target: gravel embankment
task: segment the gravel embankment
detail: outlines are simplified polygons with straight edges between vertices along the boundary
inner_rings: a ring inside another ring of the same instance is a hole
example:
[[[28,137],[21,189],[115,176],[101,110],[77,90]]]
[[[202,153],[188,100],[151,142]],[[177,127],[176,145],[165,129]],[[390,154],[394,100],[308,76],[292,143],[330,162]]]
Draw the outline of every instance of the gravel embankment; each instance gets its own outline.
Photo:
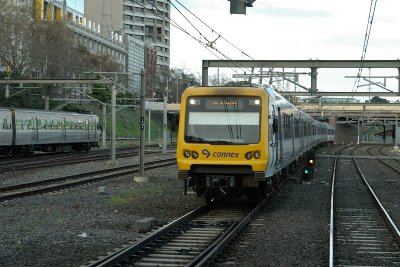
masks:
[[[176,179],[177,167],[173,166],[165,168],[145,171],[145,175],[149,178],[149,182],[143,184],[135,183],[132,176],[84,186],[50,194],[27,197],[0,203],[0,266],[77,266],[84,265],[102,255],[132,241],[137,240],[144,236],[131,230],[134,221],[145,218],[153,218],[161,223],[173,220],[203,203],[202,199],[193,195],[183,196],[183,184]],[[73,166],[57,167],[26,172],[15,172],[0,175],[0,180],[8,184],[18,180],[22,181],[42,179],[51,177],[103,168],[107,166],[107,161],[86,163]],[[118,160],[119,165],[138,162],[138,158]],[[99,186],[105,186],[106,194],[97,193]]]

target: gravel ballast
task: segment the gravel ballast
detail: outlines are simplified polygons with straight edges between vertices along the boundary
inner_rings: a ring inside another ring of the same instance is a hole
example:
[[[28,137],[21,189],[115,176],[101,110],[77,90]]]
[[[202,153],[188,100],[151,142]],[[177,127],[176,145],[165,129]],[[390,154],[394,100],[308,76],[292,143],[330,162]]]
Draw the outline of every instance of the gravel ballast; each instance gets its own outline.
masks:
[[[150,179],[147,183],[134,183],[134,175],[113,180],[81,186],[58,192],[22,198],[0,203],[0,266],[82,266],[115,249],[140,239],[146,235],[135,231],[134,222],[146,218],[154,218],[158,224],[168,223],[204,203],[203,199],[197,197],[193,194],[183,195],[183,183],[177,179],[177,165],[145,171],[145,175]],[[281,189],[257,215],[242,235],[230,247],[218,266],[326,266],[328,257],[330,193],[331,187],[330,183],[335,147],[326,147],[317,151],[316,167],[314,179],[304,183],[287,182]],[[0,182],[3,186],[20,181],[25,182],[109,167],[109,161],[97,161],[71,166],[57,167],[0,174]],[[118,166],[137,163],[139,158],[118,159]],[[174,152],[165,156],[160,154],[146,156],[146,161],[155,158],[174,157]],[[362,165],[367,166],[367,160],[363,160]],[[101,186],[105,193],[98,192]]]
[[[134,175],[131,176],[83,186],[53,193],[22,198],[0,203],[0,222],[2,226],[0,232],[1,239],[0,248],[0,266],[77,266],[86,265],[91,261],[117,248],[142,238],[143,234],[133,231],[135,221],[145,218],[153,218],[160,224],[170,221],[203,204],[203,200],[193,195],[183,196],[183,183],[176,179],[177,167],[171,166],[163,168],[145,171],[145,175],[149,178],[149,182],[143,184],[134,182]],[[16,172],[3,174],[0,179],[9,181],[14,180],[25,181],[64,175],[70,173],[85,172],[96,168],[101,169],[107,166],[107,161],[101,162],[97,161],[73,166],[57,167],[26,172]],[[138,162],[136,158],[118,160],[118,165]],[[104,187],[106,193],[99,193],[99,187]],[[166,157],[174,156],[171,154]]]

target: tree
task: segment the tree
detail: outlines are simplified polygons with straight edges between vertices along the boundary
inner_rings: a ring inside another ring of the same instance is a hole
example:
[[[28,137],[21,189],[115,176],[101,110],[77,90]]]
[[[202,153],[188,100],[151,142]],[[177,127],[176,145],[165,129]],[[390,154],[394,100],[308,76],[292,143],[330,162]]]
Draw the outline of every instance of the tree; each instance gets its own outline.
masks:
[[[20,77],[25,76],[30,69],[31,61],[30,53],[29,52],[32,45],[32,39],[30,38],[33,30],[32,25],[33,20],[31,10],[32,10],[30,1],[18,1],[18,5],[13,2],[15,1],[4,0],[0,0],[0,25],[2,25],[0,32],[0,60],[11,68],[12,73],[12,77]]]
[[[187,69],[174,68],[170,70],[169,78],[169,101],[172,102],[180,102],[181,96],[184,91],[189,87],[192,86],[196,86],[200,85],[200,79],[194,75],[195,74],[189,72]]]
[[[93,87],[92,92],[92,96],[98,100],[104,103],[110,103],[111,101],[111,90],[107,85],[99,84],[94,84]]]
[[[81,78],[85,72],[94,71],[120,71],[120,65],[113,60],[110,56],[106,55],[90,53],[88,49],[77,42],[73,32],[69,30],[67,25],[68,21],[57,21],[35,20],[33,17],[33,11],[32,1],[20,1],[0,0],[0,25],[2,25],[0,32],[0,61],[11,67],[13,79],[22,77],[27,78],[33,77],[38,78]]]
[[[373,96],[375,97],[371,98],[370,103],[391,103],[386,99],[381,98],[378,96]]]
[[[82,72],[82,66],[76,66],[76,59],[79,55],[74,41],[72,32],[68,29],[64,23],[55,21],[34,21],[34,31],[32,37],[33,41],[30,53],[32,60],[32,68],[36,73],[39,78],[72,78]]]
[[[232,79],[225,74],[226,73],[221,73],[219,76],[219,78],[217,74],[215,74],[210,76],[209,81],[208,80],[209,85],[214,86],[224,85],[230,82],[232,82]]]
[[[196,86],[200,85],[200,78],[186,69],[175,68],[169,69],[165,68],[158,71],[156,77],[157,77],[156,84],[155,93],[156,93],[155,97],[160,99],[164,97],[165,90],[168,88],[168,102],[173,103],[180,100],[182,94],[188,87],[192,86]]]

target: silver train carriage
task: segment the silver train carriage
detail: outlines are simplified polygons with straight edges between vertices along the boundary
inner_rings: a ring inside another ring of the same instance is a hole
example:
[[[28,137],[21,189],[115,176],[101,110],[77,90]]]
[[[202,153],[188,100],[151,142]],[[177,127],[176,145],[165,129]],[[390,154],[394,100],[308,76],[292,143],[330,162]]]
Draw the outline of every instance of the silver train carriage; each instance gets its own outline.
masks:
[[[35,151],[52,152],[85,151],[89,151],[92,147],[96,147],[101,137],[101,132],[99,128],[99,121],[97,116],[93,115],[65,112],[55,112],[38,110],[14,109],[0,108],[0,154],[7,155],[22,155],[31,154]]]

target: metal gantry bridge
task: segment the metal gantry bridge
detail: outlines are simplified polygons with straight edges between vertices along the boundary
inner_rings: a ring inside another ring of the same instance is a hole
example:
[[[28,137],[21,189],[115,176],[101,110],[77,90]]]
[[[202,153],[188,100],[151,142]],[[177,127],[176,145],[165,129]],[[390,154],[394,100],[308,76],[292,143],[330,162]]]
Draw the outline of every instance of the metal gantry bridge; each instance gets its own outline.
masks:
[[[309,103],[293,100],[294,104],[314,117],[342,117],[356,119],[368,120],[375,119],[379,120],[396,121],[400,116],[400,103],[377,104],[373,103],[325,103],[322,101],[323,97],[333,96],[354,97],[369,97],[373,96],[392,97],[400,96],[400,60],[317,60],[308,60],[208,60],[203,60],[202,65],[202,85],[207,87],[209,80],[209,68],[252,69],[260,68],[260,73],[241,74],[237,74],[232,77],[237,78],[248,78],[249,80],[275,77],[279,77],[294,84],[304,90],[292,92],[282,90],[278,92],[282,95],[295,98],[301,96],[314,96],[319,100],[314,103]],[[391,90],[378,84],[368,80],[366,76],[354,77],[348,76],[344,78],[361,78],[386,91],[360,92],[351,92],[351,90],[344,90],[333,92],[327,92],[319,90],[317,85],[318,75],[318,68],[332,69],[336,69],[353,68],[358,69],[363,68],[386,69],[397,70],[398,76],[378,76],[381,78],[392,78],[397,79],[397,89]],[[296,73],[284,72],[274,72],[270,70],[279,69],[310,69],[310,72],[299,74],[308,74],[311,78],[311,83],[308,87],[298,83],[295,79],[291,79]]]

